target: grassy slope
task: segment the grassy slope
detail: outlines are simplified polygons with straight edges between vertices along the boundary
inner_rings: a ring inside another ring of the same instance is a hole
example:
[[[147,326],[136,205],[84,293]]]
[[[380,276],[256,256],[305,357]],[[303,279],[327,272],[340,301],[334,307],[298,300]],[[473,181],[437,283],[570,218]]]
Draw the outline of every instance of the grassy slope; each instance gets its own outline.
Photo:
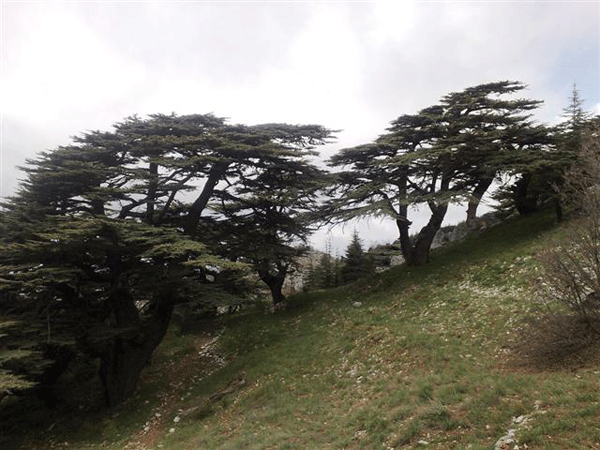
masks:
[[[518,433],[520,448],[600,448],[600,429],[596,426],[600,415],[598,370],[594,366],[573,371],[537,372],[511,363],[509,348],[522,321],[532,308],[530,281],[537,271],[534,256],[558,230],[553,228],[550,215],[540,215],[506,224],[435,254],[428,266],[416,268],[399,267],[344,288],[302,295],[292,298],[289,310],[275,314],[238,315],[227,318],[219,350],[232,362],[206,379],[187,386],[181,404],[182,409],[205,404],[177,423],[170,422],[176,431],[168,434],[169,424],[158,444],[165,449],[367,449],[419,447],[489,449],[511,426],[514,416],[532,414],[529,424]],[[205,403],[207,398],[244,371],[247,382],[242,388],[219,399]],[[86,438],[86,443],[71,442],[70,448],[101,448]],[[113,448],[121,448],[123,441],[116,440]]]

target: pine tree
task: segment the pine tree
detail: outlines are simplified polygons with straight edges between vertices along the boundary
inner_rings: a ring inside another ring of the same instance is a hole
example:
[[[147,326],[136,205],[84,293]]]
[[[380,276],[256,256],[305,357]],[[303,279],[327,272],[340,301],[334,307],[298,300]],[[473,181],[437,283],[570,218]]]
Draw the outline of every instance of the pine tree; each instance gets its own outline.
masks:
[[[311,265],[304,284],[306,290],[325,289],[340,286],[341,272],[340,259],[331,255],[331,242],[329,239],[326,243],[325,252],[321,254],[321,255],[315,265]]]
[[[363,249],[361,240],[356,229],[353,233],[352,240],[346,249],[344,259],[343,257],[342,277],[343,283],[348,283],[372,273],[372,264]]]
[[[579,154],[582,143],[582,135],[584,128],[591,118],[591,114],[583,109],[585,101],[580,95],[575,82],[569,99],[569,105],[563,109],[563,113],[562,117],[566,120],[559,125],[559,128],[563,134],[561,145],[572,150]]]
[[[592,116],[582,108],[584,103],[574,83],[569,100],[569,105],[563,109],[563,115],[564,121],[556,127],[545,132],[548,137],[546,145],[527,153],[513,164],[513,174],[517,179],[515,183],[497,194],[496,198],[500,203],[500,209],[507,212],[515,209],[521,214],[528,214],[548,205],[554,205],[557,220],[562,220],[563,210],[560,192],[564,183],[564,175],[575,162],[581,150],[581,138],[583,131],[590,122]]]

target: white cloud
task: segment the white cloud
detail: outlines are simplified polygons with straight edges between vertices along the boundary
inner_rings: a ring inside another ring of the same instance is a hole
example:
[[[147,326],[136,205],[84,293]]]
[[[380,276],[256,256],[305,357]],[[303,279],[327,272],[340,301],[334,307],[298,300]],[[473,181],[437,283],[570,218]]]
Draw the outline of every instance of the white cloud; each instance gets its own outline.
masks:
[[[549,122],[565,107],[573,81],[586,88],[580,92],[600,112],[599,84],[600,4],[580,2],[408,2],[393,0],[370,3],[327,3],[109,2],[45,2],[2,3],[3,31],[1,54],[3,65],[0,108],[4,118],[2,146],[2,192],[5,196],[14,189],[14,165],[42,150],[67,142],[69,136],[87,129],[106,128],[131,113],[214,113],[236,122],[251,123],[279,121],[294,123],[311,122],[342,130],[337,143],[322,149],[325,157],[340,148],[373,140],[397,115],[414,112],[437,101],[444,94],[476,84],[502,79],[517,79],[532,86],[523,96],[546,101],[536,117]],[[386,236],[395,226],[371,224],[369,235]]]
[[[120,57],[119,53],[109,48],[83,24],[77,15],[63,6],[57,6],[50,10],[39,7],[27,12],[27,18],[21,18],[25,26],[36,31],[23,36],[22,40],[14,41],[7,39],[4,43],[4,48],[16,56],[4,67],[2,112],[23,117],[64,116],[83,114],[89,115],[96,108],[118,103],[122,98],[142,88],[144,81],[144,68]]]

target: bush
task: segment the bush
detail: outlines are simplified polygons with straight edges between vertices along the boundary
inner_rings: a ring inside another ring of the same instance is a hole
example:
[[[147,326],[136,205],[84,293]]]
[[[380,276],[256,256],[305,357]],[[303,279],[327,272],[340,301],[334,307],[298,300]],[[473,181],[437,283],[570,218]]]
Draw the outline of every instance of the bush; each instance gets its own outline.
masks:
[[[567,231],[565,239],[541,255],[540,260],[544,273],[538,284],[540,296],[547,305],[562,304],[581,321],[582,321],[595,333],[600,335],[600,127],[598,123],[588,129],[584,135],[581,151],[577,162],[565,176],[564,188],[561,194],[566,203],[572,206],[576,214]],[[563,322],[572,324],[570,319]]]

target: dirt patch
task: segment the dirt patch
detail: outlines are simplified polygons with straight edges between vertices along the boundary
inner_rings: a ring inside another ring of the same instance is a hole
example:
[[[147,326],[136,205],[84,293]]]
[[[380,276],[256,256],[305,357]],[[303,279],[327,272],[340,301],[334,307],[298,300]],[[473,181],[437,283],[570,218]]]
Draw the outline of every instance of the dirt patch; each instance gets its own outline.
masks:
[[[151,419],[145,423],[141,430],[133,436],[123,448],[127,450],[147,450],[155,447],[159,439],[169,432],[176,424],[172,422],[172,417],[180,403],[181,396],[186,387],[204,377],[223,366],[223,361],[213,349],[219,336],[211,336],[203,335],[194,337],[193,351],[178,358],[173,362],[166,365],[160,373],[155,373],[152,377],[166,377],[168,381],[166,390],[159,394],[159,402],[153,412]]]

